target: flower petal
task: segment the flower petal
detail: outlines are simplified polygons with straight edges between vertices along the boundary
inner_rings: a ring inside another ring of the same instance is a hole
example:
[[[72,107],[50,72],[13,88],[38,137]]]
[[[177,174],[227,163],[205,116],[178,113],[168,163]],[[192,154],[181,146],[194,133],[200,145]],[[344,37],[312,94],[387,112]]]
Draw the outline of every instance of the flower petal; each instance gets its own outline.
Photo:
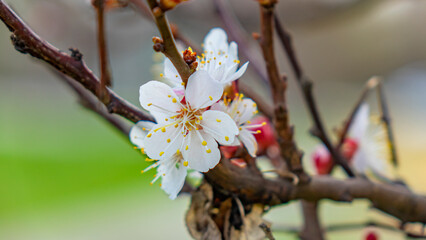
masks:
[[[359,141],[363,138],[367,131],[369,123],[369,108],[368,104],[364,103],[359,108],[355,116],[351,126],[349,130],[349,136]]]
[[[221,97],[223,93],[223,86],[218,82],[212,79],[206,71],[202,70],[198,70],[189,77],[188,82],[185,93],[185,97],[193,109],[205,108],[209,106],[218,101]]]
[[[216,54],[219,50],[220,51],[228,52],[228,48],[227,35],[225,31],[223,29],[219,28],[214,28],[210,30],[210,31],[206,36],[204,40],[204,50],[208,52],[212,51]]]
[[[195,131],[190,131],[185,139],[185,150],[181,150],[185,161],[188,161],[188,166],[193,169],[202,172],[206,172],[210,169],[214,167],[219,163],[221,156],[217,143],[214,138],[207,134],[202,131],[197,131],[193,130]],[[206,142],[205,147],[202,143],[202,140]],[[201,141],[200,136],[202,139]]]
[[[187,173],[187,169],[184,165],[179,162],[178,155],[174,155],[170,161],[160,164],[157,170],[158,174],[162,174],[162,181],[161,188],[168,194],[170,199],[175,199],[179,193],[182,188],[184,184]],[[180,157],[181,159],[181,154]]]
[[[155,123],[148,121],[140,121],[133,125],[130,131],[129,137],[131,142],[139,148],[144,148],[143,140],[155,124]]]
[[[245,98],[241,100],[234,100],[231,105],[230,108],[229,112],[228,112],[235,122],[239,125],[243,124],[252,118],[257,112],[257,107],[255,102],[249,98]]]
[[[166,57],[164,61],[164,77],[172,83],[174,87],[182,87],[182,80],[177,70],[172,63],[169,58]]]
[[[204,131],[216,139],[220,144],[225,145],[231,145],[234,141],[235,136],[237,135],[239,131],[237,126],[233,119],[226,113],[224,112],[213,110],[208,110],[203,113],[201,123],[200,123]]]
[[[232,74],[228,77],[221,82],[223,83],[228,83],[240,78],[245,72],[248,66],[248,63],[250,62],[246,62],[245,64],[238,69],[238,71]]]
[[[225,112],[227,111],[227,106],[223,103],[225,102],[221,100],[221,101],[218,102],[212,105],[210,109],[213,110],[215,110]]]
[[[248,131],[244,129],[242,129],[239,134],[239,138],[248,151],[249,153],[252,157],[256,157],[256,155],[258,147],[257,142],[253,134]]]
[[[180,125],[176,128],[174,124],[165,125],[161,124],[158,124],[153,127],[144,140],[143,145],[144,143],[146,153],[150,158],[157,159],[164,159],[171,158],[182,146],[183,141],[182,126]]]
[[[175,113],[181,109],[181,105],[178,101],[178,96],[174,92],[171,87],[165,84],[158,81],[150,81],[140,87],[140,96],[139,98],[141,106],[152,113],[157,112],[164,113],[169,116],[175,115]]]

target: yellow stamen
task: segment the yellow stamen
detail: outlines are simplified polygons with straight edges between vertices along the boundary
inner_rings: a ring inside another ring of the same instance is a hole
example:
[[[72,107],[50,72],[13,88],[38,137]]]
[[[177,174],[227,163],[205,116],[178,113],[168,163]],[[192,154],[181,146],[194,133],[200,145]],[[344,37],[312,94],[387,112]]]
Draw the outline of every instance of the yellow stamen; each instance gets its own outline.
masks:
[[[185,167],[188,166],[188,161],[184,161],[183,164]]]
[[[261,133],[261,130],[257,130],[256,133],[259,133],[257,134]]]
[[[167,139],[167,143],[170,143],[172,141],[169,139]]]
[[[185,148],[185,150],[188,150],[189,146],[187,145]]]
[[[206,151],[207,153],[211,153],[211,149],[207,149]]]
[[[216,119],[217,122],[221,122],[221,120],[220,119]]]
[[[209,99],[212,100],[213,100],[212,96],[209,96]]]
[[[229,141],[229,137],[227,136],[225,136],[225,140],[228,141]]]
[[[174,103],[178,102],[177,101],[176,98],[173,98],[172,101]]]
[[[147,136],[148,138],[152,136],[152,133],[149,133]]]
[[[165,153],[163,152],[161,152],[160,151],[159,156],[161,156]]]
[[[180,150],[178,149],[177,148],[176,154],[180,154]]]
[[[160,77],[163,77],[165,75],[162,73],[161,72]]]
[[[248,124],[251,124],[251,121],[247,121]]]
[[[203,146],[206,146],[207,144],[206,140],[205,142],[204,140],[202,143]]]
[[[162,132],[166,132],[166,130],[164,126],[161,130]]]
[[[151,106],[152,104],[153,103],[148,103],[147,106]]]

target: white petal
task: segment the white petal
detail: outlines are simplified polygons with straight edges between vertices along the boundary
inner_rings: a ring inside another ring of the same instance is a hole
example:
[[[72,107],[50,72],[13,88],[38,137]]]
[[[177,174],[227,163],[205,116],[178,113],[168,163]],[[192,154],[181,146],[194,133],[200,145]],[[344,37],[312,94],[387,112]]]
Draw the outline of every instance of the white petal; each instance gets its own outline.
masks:
[[[168,194],[170,199],[175,199],[182,188],[184,184],[187,173],[187,168],[177,161],[179,159],[172,159],[170,162],[162,164],[158,167],[158,174],[162,174],[162,184],[161,188]],[[172,158],[176,158],[176,154],[175,156]]]
[[[245,64],[238,69],[239,70],[222,81],[222,83],[228,83],[240,78],[245,72],[248,66],[248,63],[250,62],[246,62]]]
[[[249,153],[252,157],[256,157],[256,155],[258,147],[257,142],[253,134],[248,131],[244,129],[240,131],[239,138],[248,151]]]
[[[211,78],[207,72],[203,70],[198,70],[190,76],[188,80],[188,84],[186,88],[185,95],[186,100],[188,101],[192,108],[198,109],[199,108],[205,108],[209,106],[218,101],[221,97],[223,93],[223,86],[219,83]]]
[[[231,42],[228,49],[228,57],[229,61],[233,61],[232,62],[235,60],[238,60],[238,47],[236,43],[237,42]]]
[[[179,87],[180,85],[182,88],[181,82],[182,84],[182,80],[177,70],[172,63],[169,58],[166,57],[164,61],[164,77],[168,79],[175,87]]]
[[[235,104],[238,104],[236,108],[237,111],[235,117],[234,115],[234,119],[237,123],[241,124],[246,122],[250,120],[257,112],[257,107],[255,102],[249,98],[244,98],[246,99],[242,99],[240,102],[235,102]],[[232,110],[232,105],[231,108]]]
[[[234,121],[227,113],[219,111],[213,110],[209,110],[204,112],[202,116],[201,125],[206,133],[210,134],[213,137],[222,145],[231,145],[234,141],[235,136],[239,133],[238,127]]]
[[[165,84],[158,81],[150,81],[140,87],[140,96],[139,98],[141,106],[152,113],[157,112],[164,113],[169,116],[173,116],[178,111],[182,108],[178,100],[178,96],[174,92],[171,87]]]
[[[143,140],[155,124],[153,122],[145,121],[139,121],[131,128],[129,136],[131,142],[139,148],[144,148]]]
[[[221,156],[217,143],[214,138],[207,134],[202,131],[197,131],[190,131],[186,138],[185,148],[182,152],[185,161],[188,161],[188,166],[193,169],[202,172],[206,172],[210,169],[214,167],[219,163]],[[206,146],[202,145],[202,141],[206,141]],[[204,140],[199,139],[200,137]],[[186,151],[186,146],[188,147]],[[198,132],[200,136],[197,133]]]
[[[206,36],[204,40],[204,50],[208,52],[212,51],[216,54],[219,50],[220,51],[228,52],[228,45],[226,32],[223,29],[219,28],[214,28],[210,30],[210,31]]]
[[[366,133],[369,123],[369,108],[368,104],[364,103],[359,108],[350,127],[349,132],[349,136],[359,141],[363,138]]]
[[[156,124],[144,140],[143,145],[144,143],[146,153],[150,158],[157,159],[164,159],[171,158],[177,151],[177,150],[181,148],[183,141],[183,135],[181,132],[182,126],[175,127],[175,124],[168,124],[171,126],[165,126],[161,124]]]
[[[215,110],[225,112],[227,111],[227,107],[222,100],[212,105],[210,109],[213,110]]]

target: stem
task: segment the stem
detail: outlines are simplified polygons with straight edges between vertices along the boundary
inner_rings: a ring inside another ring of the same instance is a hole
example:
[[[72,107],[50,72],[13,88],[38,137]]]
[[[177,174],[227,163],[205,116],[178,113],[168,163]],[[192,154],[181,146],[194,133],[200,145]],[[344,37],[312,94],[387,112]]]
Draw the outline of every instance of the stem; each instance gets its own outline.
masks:
[[[274,104],[274,115],[273,119],[275,128],[278,135],[278,141],[280,145],[281,155],[290,171],[295,173],[300,179],[303,184],[310,178],[304,173],[303,167],[301,162],[302,154],[298,149],[293,138],[293,128],[289,124],[289,117],[286,100],[286,94],[287,85],[286,78],[280,76],[275,56],[273,37],[273,30],[274,2],[270,1],[269,3],[260,4],[261,26],[261,35],[260,44],[266,65],[267,73],[271,88],[272,96]]]
[[[304,223],[303,228],[300,232],[300,235],[301,239],[306,240],[322,240],[324,239],[323,230],[321,229],[321,225],[318,214],[318,202],[311,202],[303,200],[301,200],[301,204],[303,215]]]
[[[303,96],[306,104],[307,104],[309,112],[313,121],[314,125],[311,131],[312,134],[320,139],[327,148],[332,156],[334,161],[343,168],[346,173],[350,178],[355,176],[353,172],[347,163],[346,159],[342,156],[340,152],[336,150],[331,141],[326,131],[323,123],[320,116],[313,93],[312,89],[313,85],[312,81],[307,77],[305,75],[300,65],[293,47],[290,35],[279,21],[277,17],[275,17],[274,20],[276,24],[275,25],[279,38],[287,56],[290,61],[293,70],[296,76],[297,83],[302,90]]]
[[[396,166],[398,165],[398,161],[396,152],[396,148],[395,141],[392,128],[390,114],[389,115],[389,110],[385,96],[382,81],[379,81],[377,88],[379,106],[381,113],[381,119],[385,125],[387,133],[388,140],[391,153],[391,157],[392,163]]]
[[[189,77],[192,73],[189,67],[185,62],[181,55],[177,49],[174,38],[171,31],[170,27],[164,12],[160,7],[156,0],[147,0],[150,7],[152,13],[154,17],[159,31],[162,37],[164,49],[162,51],[171,61],[177,70],[186,86]]]

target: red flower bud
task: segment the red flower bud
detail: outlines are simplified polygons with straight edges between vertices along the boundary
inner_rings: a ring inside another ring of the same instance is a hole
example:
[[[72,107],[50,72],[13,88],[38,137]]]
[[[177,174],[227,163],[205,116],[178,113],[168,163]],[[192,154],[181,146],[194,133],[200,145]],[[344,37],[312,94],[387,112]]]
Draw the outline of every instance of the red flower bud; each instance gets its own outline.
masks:
[[[260,130],[260,132],[254,135],[257,141],[258,145],[258,155],[262,155],[266,154],[270,147],[275,148],[278,144],[276,140],[275,133],[271,123],[267,117],[262,116],[258,116],[253,119],[251,124],[258,124],[263,125],[252,129],[254,131]]]
[[[333,161],[331,156],[327,149],[323,146],[321,144],[315,151],[312,156],[312,158],[314,162],[314,166],[316,170],[318,175],[324,175],[329,174],[333,165]]]
[[[359,145],[357,140],[350,138],[346,138],[342,146],[342,153],[343,155],[347,160],[349,164],[352,162],[352,159],[358,149],[358,145]]]
[[[379,240],[379,238],[378,234],[374,231],[370,230],[372,231],[367,232],[367,234],[365,236],[365,240]]]

